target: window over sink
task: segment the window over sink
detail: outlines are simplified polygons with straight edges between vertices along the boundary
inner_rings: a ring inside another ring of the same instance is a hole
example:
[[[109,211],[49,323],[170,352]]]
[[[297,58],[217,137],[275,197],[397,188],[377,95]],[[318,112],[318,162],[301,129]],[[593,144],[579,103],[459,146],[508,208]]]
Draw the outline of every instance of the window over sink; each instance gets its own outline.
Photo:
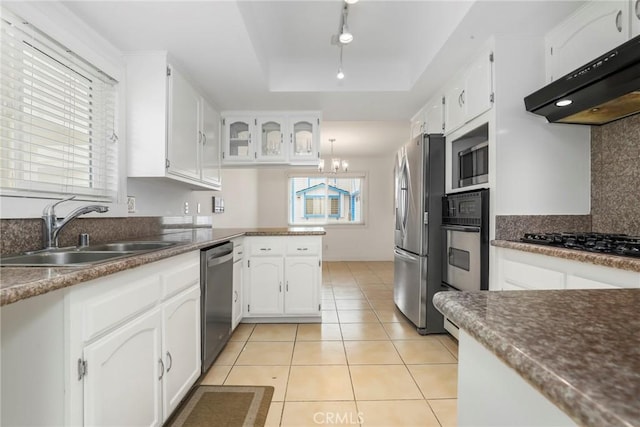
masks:
[[[365,198],[365,174],[351,174],[325,175],[290,175],[288,182],[289,203],[288,216],[289,225],[304,225],[309,226],[343,224],[360,225],[364,224]]]
[[[37,197],[57,197],[71,194],[78,195],[78,199],[98,201],[115,201],[118,189],[118,155],[116,130],[116,81],[23,19],[2,7],[1,33],[2,43],[0,50],[1,64],[0,79],[2,87],[0,117],[0,194],[4,196]]]

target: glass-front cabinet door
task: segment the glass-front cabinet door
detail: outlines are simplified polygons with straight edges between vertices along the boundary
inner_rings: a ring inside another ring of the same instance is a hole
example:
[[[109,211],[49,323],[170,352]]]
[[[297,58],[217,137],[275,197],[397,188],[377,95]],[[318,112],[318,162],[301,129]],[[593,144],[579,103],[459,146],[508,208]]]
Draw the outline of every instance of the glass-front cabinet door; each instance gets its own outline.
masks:
[[[257,120],[257,124],[259,139],[256,149],[257,157],[260,161],[282,161],[286,160],[286,152],[284,148],[284,141],[286,122],[285,117],[262,117]]]
[[[223,159],[226,161],[252,161],[256,156],[252,137],[255,120],[250,117],[226,117],[223,122],[224,126],[225,144],[225,148],[223,152]]]
[[[290,143],[291,147],[290,156],[290,160],[294,162],[314,161],[319,158],[319,120],[317,116],[305,116],[295,117],[290,117]]]

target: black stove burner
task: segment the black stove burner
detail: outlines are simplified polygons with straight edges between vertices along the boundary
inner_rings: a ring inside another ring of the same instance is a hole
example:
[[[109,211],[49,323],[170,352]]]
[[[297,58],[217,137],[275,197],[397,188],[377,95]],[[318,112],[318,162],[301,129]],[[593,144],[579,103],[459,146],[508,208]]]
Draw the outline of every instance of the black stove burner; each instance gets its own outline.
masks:
[[[600,253],[605,253],[625,256],[640,257],[640,237],[629,236],[624,234],[615,234],[584,232],[563,232],[561,233],[527,233],[519,240],[526,243],[541,244],[546,245]]]

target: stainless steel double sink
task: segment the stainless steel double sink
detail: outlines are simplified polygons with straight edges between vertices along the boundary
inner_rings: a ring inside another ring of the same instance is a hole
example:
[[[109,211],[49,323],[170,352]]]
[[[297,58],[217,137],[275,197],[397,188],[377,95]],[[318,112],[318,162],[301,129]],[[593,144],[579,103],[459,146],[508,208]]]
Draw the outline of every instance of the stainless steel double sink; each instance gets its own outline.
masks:
[[[29,267],[64,267],[85,266],[92,265],[111,260],[151,251],[167,248],[176,245],[176,242],[156,241],[138,241],[134,242],[120,242],[100,244],[90,246],[65,248],[28,252],[23,254],[5,257],[0,258],[0,266]]]

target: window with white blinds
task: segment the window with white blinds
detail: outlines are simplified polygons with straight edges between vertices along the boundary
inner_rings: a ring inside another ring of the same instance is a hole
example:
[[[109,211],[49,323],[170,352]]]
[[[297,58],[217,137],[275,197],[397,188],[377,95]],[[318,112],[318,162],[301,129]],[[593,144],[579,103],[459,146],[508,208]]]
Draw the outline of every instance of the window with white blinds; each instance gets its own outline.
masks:
[[[71,194],[79,195],[78,199],[102,201],[115,201],[118,187],[118,154],[115,130],[116,81],[111,78],[3,7],[1,11],[0,84],[0,194],[7,196],[38,197],[54,197]]]

